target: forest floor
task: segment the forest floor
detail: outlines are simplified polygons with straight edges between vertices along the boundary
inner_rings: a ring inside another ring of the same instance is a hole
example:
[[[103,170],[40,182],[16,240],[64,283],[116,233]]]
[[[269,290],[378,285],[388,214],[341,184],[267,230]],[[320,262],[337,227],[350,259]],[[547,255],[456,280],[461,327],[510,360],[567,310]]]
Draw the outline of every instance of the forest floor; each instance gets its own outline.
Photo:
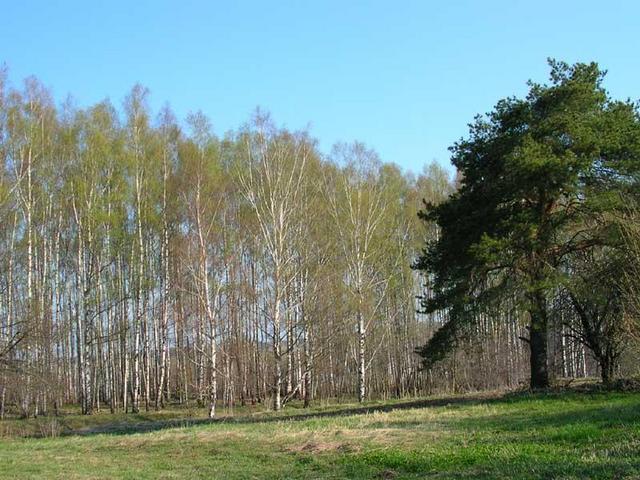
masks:
[[[132,415],[102,413],[87,417],[71,413],[64,416],[26,420],[7,420],[0,422],[0,478],[131,479],[159,478],[256,479],[318,479],[517,478],[521,479],[640,478],[640,393],[566,392],[539,394],[489,394],[358,404],[324,405],[306,411],[294,404],[281,413],[241,410],[214,421],[202,420],[203,410],[170,409],[166,411]],[[22,438],[35,435],[50,438]]]

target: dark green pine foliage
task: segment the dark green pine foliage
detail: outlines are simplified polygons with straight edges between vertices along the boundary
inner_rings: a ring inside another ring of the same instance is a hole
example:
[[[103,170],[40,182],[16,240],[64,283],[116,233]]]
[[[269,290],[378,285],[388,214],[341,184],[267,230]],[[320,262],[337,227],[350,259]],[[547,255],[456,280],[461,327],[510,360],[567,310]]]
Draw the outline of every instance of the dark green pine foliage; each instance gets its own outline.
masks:
[[[516,302],[521,311],[527,311],[532,388],[544,388],[550,383],[547,362],[547,334],[549,319],[549,297],[566,276],[566,260],[571,254],[614,241],[608,222],[594,221],[621,206],[619,191],[635,188],[639,144],[637,107],[630,102],[613,102],[601,85],[604,74],[595,63],[570,65],[550,60],[551,74],[548,86],[529,82],[530,91],[525,99],[509,98],[500,101],[486,117],[478,116],[470,127],[469,137],[452,146],[452,161],[462,178],[459,190],[442,204],[427,206],[419,215],[427,223],[435,222],[441,228],[438,240],[426,246],[415,267],[428,273],[430,280],[422,301],[425,312],[447,311],[447,321],[425,345],[416,351],[423,356],[425,369],[444,357],[460,337],[470,334],[470,326],[479,313],[486,313],[507,302]]]

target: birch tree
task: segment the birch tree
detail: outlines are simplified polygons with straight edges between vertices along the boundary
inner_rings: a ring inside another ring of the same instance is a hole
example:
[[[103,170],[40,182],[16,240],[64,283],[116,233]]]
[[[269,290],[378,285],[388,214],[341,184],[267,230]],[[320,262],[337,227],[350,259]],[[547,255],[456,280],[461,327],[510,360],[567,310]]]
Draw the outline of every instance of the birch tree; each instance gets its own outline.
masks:
[[[383,252],[380,248],[381,225],[387,207],[384,196],[384,186],[379,177],[380,162],[376,154],[358,142],[351,145],[339,144],[334,147],[333,156],[338,165],[344,165],[344,171],[334,178],[326,179],[327,200],[329,204],[337,239],[338,247],[342,254],[346,267],[344,282],[351,296],[357,332],[357,362],[358,368],[357,395],[360,402],[364,401],[366,394],[366,371],[368,364],[366,348],[367,334],[375,318],[384,296],[374,298],[373,293],[377,287],[384,287],[386,280],[379,275],[379,262]]]
[[[277,130],[266,115],[257,112],[253,121],[252,129],[244,135],[248,164],[245,171],[241,172],[239,178],[243,194],[256,217],[259,231],[270,263],[270,296],[268,309],[265,313],[270,323],[270,336],[273,350],[274,372],[273,386],[275,411],[281,410],[282,368],[281,362],[283,353],[282,340],[283,315],[288,314],[285,299],[286,292],[294,280],[296,271],[295,256],[289,247],[293,243],[300,217],[299,205],[303,200],[302,195],[306,164],[311,152],[310,146],[302,135]]]

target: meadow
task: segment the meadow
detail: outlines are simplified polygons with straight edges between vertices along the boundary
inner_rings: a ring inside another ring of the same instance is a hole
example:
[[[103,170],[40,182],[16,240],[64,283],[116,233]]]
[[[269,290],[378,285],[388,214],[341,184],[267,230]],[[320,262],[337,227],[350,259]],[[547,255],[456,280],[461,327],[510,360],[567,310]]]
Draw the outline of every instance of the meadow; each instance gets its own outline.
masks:
[[[537,394],[486,394],[359,404],[329,404],[308,410],[292,404],[282,412],[239,410],[213,421],[203,419],[205,411],[173,409],[132,415],[102,413],[88,417],[70,413],[57,418],[11,419],[0,423],[0,478],[128,479],[183,478],[262,479],[360,479],[475,478],[568,479],[591,478],[605,479],[640,478],[640,393],[584,393],[566,392]]]

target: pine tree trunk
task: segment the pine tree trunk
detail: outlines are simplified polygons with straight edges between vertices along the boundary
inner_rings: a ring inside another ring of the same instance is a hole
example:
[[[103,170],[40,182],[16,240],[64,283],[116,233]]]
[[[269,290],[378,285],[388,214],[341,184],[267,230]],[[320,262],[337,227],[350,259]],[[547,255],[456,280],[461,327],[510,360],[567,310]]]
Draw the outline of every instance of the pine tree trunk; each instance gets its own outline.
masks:
[[[549,379],[547,355],[547,323],[546,301],[543,293],[538,292],[532,296],[532,304],[529,312],[531,321],[530,328],[530,366],[531,370],[530,385],[531,389],[543,389],[549,387]]]

